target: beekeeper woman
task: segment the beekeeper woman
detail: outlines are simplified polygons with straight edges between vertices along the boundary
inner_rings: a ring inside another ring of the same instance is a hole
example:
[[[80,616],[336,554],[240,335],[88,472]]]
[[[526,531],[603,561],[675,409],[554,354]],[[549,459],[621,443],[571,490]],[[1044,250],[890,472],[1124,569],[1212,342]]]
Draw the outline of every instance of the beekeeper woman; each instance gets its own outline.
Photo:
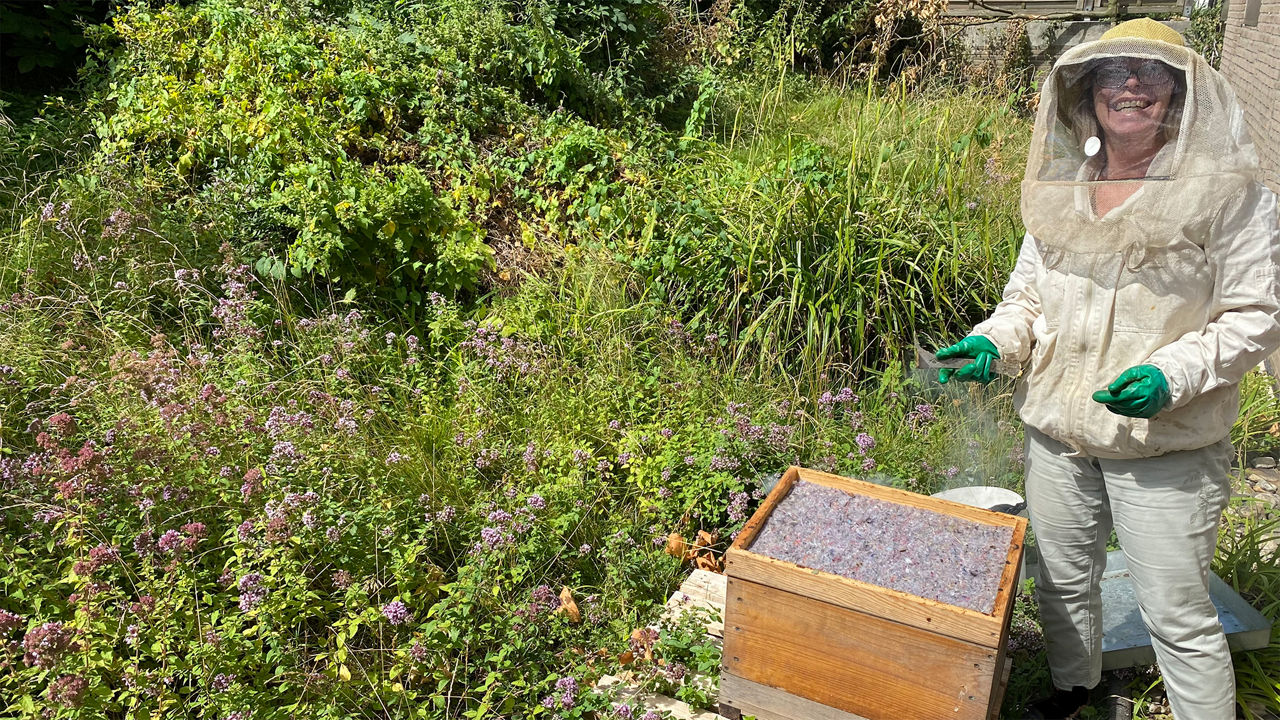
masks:
[[[1207,579],[1220,517],[1228,500],[1232,452],[1227,436],[1238,411],[1241,377],[1280,344],[1276,200],[1255,178],[1258,160],[1228,83],[1168,27],[1145,18],[1119,24],[1095,42],[1079,45],[1062,55],[1044,83],[1022,189],[1022,216],[1027,232],[1015,268],[995,312],[960,342],[937,353],[939,358],[968,358],[974,361],[940,378],[989,382],[993,358],[1022,365],[1014,400],[1026,427],[1026,491],[1041,562],[1037,590],[1055,692],[1034,705],[1033,717],[1068,717],[1086,702],[1101,672],[1100,584],[1110,532],[1114,526],[1150,634],[1174,715],[1179,720],[1234,719],[1234,678],[1227,642],[1209,596]]]

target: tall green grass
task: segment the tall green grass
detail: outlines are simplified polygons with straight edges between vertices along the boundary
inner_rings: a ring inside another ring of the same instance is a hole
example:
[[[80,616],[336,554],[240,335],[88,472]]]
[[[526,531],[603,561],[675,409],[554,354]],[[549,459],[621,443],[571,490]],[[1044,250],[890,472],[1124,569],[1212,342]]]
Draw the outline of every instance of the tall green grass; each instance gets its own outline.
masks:
[[[1273,623],[1269,646],[1258,650],[1235,653],[1233,657],[1237,687],[1237,703],[1247,720],[1270,717],[1280,709],[1280,624],[1280,549],[1280,518],[1268,513],[1260,501],[1249,499],[1237,505],[1225,517],[1213,566],[1214,571]]]
[[[646,235],[636,254],[664,259],[648,271],[670,300],[691,308],[694,319],[723,325],[739,345],[738,366],[789,374],[815,384],[824,375],[866,376],[906,357],[913,343],[942,343],[962,333],[995,305],[1023,234],[1017,208],[1017,184],[1030,126],[1009,103],[968,90],[925,94],[887,91],[873,84],[846,90],[790,80],[779,89],[744,83],[726,83],[707,122],[706,141],[685,141],[698,151],[670,166],[665,183],[677,197],[661,213],[666,223]]]

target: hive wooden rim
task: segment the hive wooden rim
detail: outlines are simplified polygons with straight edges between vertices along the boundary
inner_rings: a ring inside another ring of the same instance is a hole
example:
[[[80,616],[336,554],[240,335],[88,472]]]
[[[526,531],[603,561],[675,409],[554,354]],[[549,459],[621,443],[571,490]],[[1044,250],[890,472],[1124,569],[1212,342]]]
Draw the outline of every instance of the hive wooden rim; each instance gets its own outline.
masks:
[[[792,465],[743,528],[726,553],[726,575],[772,585],[784,590],[862,612],[873,612],[888,619],[989,647],[997,647],[1012,606],[1027,522],[1024,518]],[[1012,528],[1013,532],[992,610],[985,613],[822,571],[812,569],[752,552],[747,549],[755,539],[767,519],[799,480],[810,482],[874,498],[954,516],[984,524]],[[814,576],[822,578],[825,582],[811,582]]]

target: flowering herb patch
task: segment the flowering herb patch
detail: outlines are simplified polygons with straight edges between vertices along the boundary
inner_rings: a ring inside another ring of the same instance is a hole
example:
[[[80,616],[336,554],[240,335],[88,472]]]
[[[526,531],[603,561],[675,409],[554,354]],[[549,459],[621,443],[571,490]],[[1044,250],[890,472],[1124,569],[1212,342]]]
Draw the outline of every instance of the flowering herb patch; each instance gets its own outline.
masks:
[[[987,525],[931,511],[854,494],[800,480],[770,515],[750,548],[752,552],[813,569],[985,613],[992,611],[1013,532],[1011,527]]]

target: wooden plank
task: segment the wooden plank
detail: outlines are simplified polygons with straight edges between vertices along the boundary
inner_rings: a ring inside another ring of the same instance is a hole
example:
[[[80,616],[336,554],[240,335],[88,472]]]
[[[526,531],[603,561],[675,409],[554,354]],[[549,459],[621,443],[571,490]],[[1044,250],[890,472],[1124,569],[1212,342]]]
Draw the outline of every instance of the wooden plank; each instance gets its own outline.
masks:
[[[1014,527],[1027,522],[1024,518],[895,488],[804,468],[796,468],[798,479],[831,487],[864,496],[952,516],[982,524],[1003,527]]]
[[[728,583],[723,671],[753,682],[779,688],[807,699],[874,720],[900,720],[904,718],[985,720],[998,653],[990,648],[730,576]],[[734,706],[736,698],[721,685],[721,701]]]
[[[759,720],[868,720],[867,718],[824,705],[763,684],[750,681],[728,672],[723,672],[720,679],[721,697],[733,697],[732,707],[743,715],[755,716]],[[730,704],[722,701],[722,706]]]
[[[987,720],[999,720],[1004,696],[1007,689],[1009,680],[1011,675],[1012,659],[1005,654],[1002,649],[1001,658],[1002,672],[998,674],[998,681],[991,697],[989,711]]]
[[[1007,688],[1011,670],[1012,660],[1007,651],[1007,642],[1013,613],[1011,606],[1005,614],[1001,634],[1001,640],[997,648],[997,658],[995,667],[1002,670],[995,675],[990,693],[990,713],[987,720],[998,720],[1003,698]],[[1020,579],[1018,573],[1019,567],[1015,563],[1015,573],[1011,581],[1016,585]]]
[[[743,527],[730,547],[746,549],[754,540],[767,519],[782,500],[788,493],[799,477],[800,468],[792,465],[782,476],[777,484],[757,510]]]
[[[723,637],[723,624],[725,585],[726,576],[696,568],[681,586],[680,590],[674,592],[665,605],[663,617],[675,621],[690,610],[701,608],[709,611],[706,627],[706,634],[717,641]]]
[[[725,576],[720,574],[701,569],[695,569],[680,587],[680,591],[694,600],[705,601],[723,608],[725,595]]]
[[[1021,561],[1025,548],[1025,535],[1027,528],[1027,523],[1025,519],[1018,517],[1019,522],[1013,526],[1013,533],[1010,543],[1010,549],[1006,557],[1006,562],[1002,573],[992,614],[995,618],[1004,618],[1007,633],[1008,620],[1012,614],[1012,608],[1016,598],[1021,567]]]
[[[772,587],[854,611],[872,614],[893,622],[991,648],[997,647],[1001,636],[1002,618],[819,571],[800,567],[789,563],[731,547],[726,554],[726,569],[730,587],[737,578]],[[726,623],[732,622],[732,604],[726,602]]]
[[[736,704],[731,707],[741,715],[755,716],[759,720],[868,720],[863,717],[832,708],[772,687],[743,679],[729,672],[723,672],[720,677],[721,693],[735,699]],[[993,698],[987,720],[999,720],[1001,709],[1001,700],[1007,687],[1011,672],[1011,662],[1006,660],[1000,679],[999,694]],[[723,703],[722,712],[728,703]]]

